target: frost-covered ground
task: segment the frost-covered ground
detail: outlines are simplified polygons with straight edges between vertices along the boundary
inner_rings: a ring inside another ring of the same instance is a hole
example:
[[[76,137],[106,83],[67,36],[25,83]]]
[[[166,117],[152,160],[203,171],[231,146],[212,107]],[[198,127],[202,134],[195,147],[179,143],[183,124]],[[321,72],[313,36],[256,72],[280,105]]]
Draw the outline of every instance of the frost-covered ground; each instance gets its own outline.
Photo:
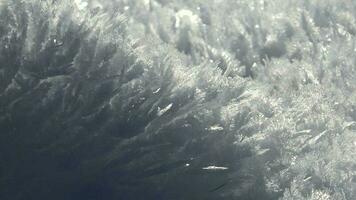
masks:
[[[301,199],[324,200],[356,200],[356,2],[351,0],[161,0],[0,0],[0,200],[128,200],[153,199],[157,200],[206,199],[297,200]]]

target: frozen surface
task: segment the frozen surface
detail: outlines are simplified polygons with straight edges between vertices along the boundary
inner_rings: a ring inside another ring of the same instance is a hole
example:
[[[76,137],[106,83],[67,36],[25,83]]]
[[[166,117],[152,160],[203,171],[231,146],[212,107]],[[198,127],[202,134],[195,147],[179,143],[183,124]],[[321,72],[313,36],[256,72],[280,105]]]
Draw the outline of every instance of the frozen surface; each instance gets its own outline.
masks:
[[[0,200],[84,200],[197,199],[304,200],[356,200],[356,2],[348,0],[148,0],[0,0]]]

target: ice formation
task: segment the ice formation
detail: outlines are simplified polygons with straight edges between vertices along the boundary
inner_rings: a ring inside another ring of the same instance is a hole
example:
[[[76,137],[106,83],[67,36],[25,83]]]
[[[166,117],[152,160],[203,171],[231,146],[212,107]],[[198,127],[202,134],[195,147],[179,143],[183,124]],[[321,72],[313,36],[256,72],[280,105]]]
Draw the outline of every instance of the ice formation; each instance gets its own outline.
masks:
[[[223,199],[290,200],[301,199],[324,200],[352,200],[356,198],[356,2],[348,0],[159,0],[0,0],[0,200],[49,199],[53,200],[180,199]]]

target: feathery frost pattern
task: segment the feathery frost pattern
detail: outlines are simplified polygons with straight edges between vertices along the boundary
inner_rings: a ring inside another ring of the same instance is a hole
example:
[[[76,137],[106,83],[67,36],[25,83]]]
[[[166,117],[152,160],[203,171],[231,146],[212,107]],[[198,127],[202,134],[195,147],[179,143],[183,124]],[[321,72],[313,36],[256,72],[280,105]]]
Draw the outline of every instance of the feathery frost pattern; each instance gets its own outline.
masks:
[[[356,2],[349,0],[271,0],[9,0],[0,0],[0,200],[51,199],[55,200],[122,199],[273,199],[352,200],[356,197]]]

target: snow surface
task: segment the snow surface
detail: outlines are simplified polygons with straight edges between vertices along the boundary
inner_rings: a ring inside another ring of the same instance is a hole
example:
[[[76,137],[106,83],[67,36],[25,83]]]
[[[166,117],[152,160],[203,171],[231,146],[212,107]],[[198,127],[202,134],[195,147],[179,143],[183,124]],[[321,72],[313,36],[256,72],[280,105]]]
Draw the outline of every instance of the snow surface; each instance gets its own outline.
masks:
[[[0,199],[8,200],[49,199],[55,200],[168,199],[273,199],[352,200],[356,198],[356,2],[348,0],[136,0],[0,0]]]

